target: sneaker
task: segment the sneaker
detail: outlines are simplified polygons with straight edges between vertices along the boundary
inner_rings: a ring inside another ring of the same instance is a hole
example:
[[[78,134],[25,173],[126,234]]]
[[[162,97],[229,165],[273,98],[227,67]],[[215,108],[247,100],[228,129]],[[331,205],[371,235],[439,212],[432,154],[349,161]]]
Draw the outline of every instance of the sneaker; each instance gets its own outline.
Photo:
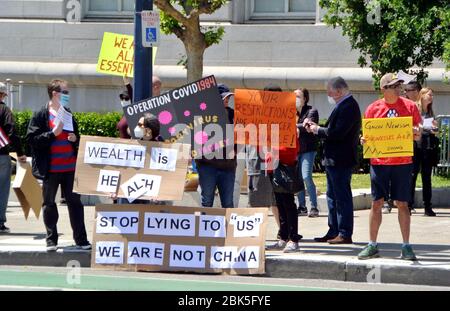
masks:
[[[52,252],[57,251],[57,245],[50,243],[51,244],[47,244],[46,249],[47,252]]]
[[[436,214],[432,209],[426,209],[424,213],[424,216],[429,216],[433,217],[437,215]]]
[[[412,206],[410,209],[410,215],[417,213],[416,212],[416,211]]]
[[[283,248],[283,253],[291,253],[300,251],[299,247],[298,242],[289,241],[286,245],[284,249]]]
[[[402,246],[401,253],[401,258],[405,260],[416,261],[417,259],[413,251],[411,246],[409,245],[404,245],[406,246]]]
[[[319,210],[316,208],[312,208],[309,213],[308,217],[312,218],[319,217]]]
[[[387,214],[391,213],[391,209],[392,209],[389,205],[389,204],[385,202],[383,206],[382,211],[383,214]]]
[[[66,199],[65,198],[61,198],[59,203],[62,204],[66,204]]]
[[[298,216],[307,216],[308,214],[307,208],[305,207],[300,206],[298,209]]]
[[[92,245],[88,242],[78,245],[77,243],[76,248],[84,250],[90,250],[92,249]]]
[[[6,227],[3,223],[1,226],[0,224],[0,233],[10,233],[10,228]]]
[[[370,244],[368,244],[358,255],[358,259],[363,260],[368,259],[375,258],[379,257],[379,251],[377,246],[374,246]]]
[[[283,250],[286,246],[286,241],[279,239],[276,243],[266,246],[265,250]]]

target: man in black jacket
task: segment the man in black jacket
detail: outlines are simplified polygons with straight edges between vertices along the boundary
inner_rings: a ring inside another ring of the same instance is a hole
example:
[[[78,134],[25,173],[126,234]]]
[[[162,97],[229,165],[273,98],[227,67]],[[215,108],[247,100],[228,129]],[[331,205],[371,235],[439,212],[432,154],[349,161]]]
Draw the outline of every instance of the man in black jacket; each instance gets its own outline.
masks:
[[[14,120],[11,110],[6,105],[3,101],[7,94],[6,85],[0,82],[0,233],[9,233],[10,229],[5,226],[6,220],[6,212],[10,190],[11,178],[11,159],[8,153],[13,150],[16,151],[19,161],[26,162],[26,157],[23,152],[20,142],[20,138],[16,135]]]
[[[353,205],[351,187],[352,168],[357,164],[357,147],[359,143],[359,138],[361,126],[361,112],[358,104],[349,91],[348,85],[342,77],[337,77],[332,79],[328,82],[327,91],[328,99],[335,107],[324,127],[321,127],[305,118],[304,125],[308,131],[317,135],[319,138],[324,139],[324,149],[323,164],[326,168],[327,180],[327,199],[329,212],[328,217],[329,231],[322,237],[314,239],[318,242],[327,242],[331,244],[349,244],[353,243],[352,239],[353,229]]]
[[[91,245],[88,241],[84,221],[84,207],[80,200],[80,196],[73,192],[73,187],[77,150],[79,142],[78,126],[74,118],[66,123],[72,122],[72,124],[64,124],[60,116],[64,112],[71,112],[67,107],[69,103],[69,91],[67,82],[62,80],[52,80],[47,88],[50,101],[39,111],[34,113],[28,127],[26,138],[33,152],[33,175],[39,179],[43,179],[43,217],[47,233],[46,241],[47,245],[47,251],[56,251],[58,240],[57,222],[59,217],[55,199],[56,194],[59,184],[65,194],[75,243],[78,248],[87,250],[91,249]]]

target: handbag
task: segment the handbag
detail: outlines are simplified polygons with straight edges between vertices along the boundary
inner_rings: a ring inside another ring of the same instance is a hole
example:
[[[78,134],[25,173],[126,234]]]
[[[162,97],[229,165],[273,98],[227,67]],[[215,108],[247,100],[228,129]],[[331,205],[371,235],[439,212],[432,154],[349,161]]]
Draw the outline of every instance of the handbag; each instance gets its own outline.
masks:
[[[286,193],[295,194],[305,189],[302,177],[298,174],[298,163],[293,166],[286,165],[279,162],[277,167],[274,171],[270,179],[273,187],[273,191],[279,193]]]

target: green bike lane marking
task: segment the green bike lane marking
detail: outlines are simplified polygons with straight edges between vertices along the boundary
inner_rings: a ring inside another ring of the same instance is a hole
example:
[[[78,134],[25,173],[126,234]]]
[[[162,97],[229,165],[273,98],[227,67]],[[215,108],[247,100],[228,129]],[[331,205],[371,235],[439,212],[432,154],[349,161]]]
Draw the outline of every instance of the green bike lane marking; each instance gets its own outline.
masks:
[[[81,273],[79,280],[81,284],[71,284],[67,282],[67,273],[23,271],[0,270],[0,285],[40,287],[73,290],[110,290],[133,291],[234,291],[316,291],[335,290],[337,289],[298,286],[294,285],[262,284],[250,284],[234,282],[194,280],[183,280],[152,278],[113,276],[104,276],[92,275]]]

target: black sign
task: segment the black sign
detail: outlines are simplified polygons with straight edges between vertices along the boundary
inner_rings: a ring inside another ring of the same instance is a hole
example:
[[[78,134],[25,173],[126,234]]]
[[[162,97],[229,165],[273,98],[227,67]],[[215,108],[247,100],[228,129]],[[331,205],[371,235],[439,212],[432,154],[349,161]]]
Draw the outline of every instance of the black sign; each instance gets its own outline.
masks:
[[[159,96],[143,100],[130,105],[123,108],[130,130],[132,136],[135,138],[134,131],[140,119],[144,114],[149,113],[157,117],[161,125],[160,136],[167,142],[173,143],[177,142],[182,143],[190,143],[192,147],[192,155],[196,157],[214,152],[226,146],[232,145],[233,141],[233,135],[232,127],[228,129],[229,135],[226,134],[226,124],[229,123],[223,103],[217,87],[217,84],[214,76],[209,76],[197,81],[172,90]]]

